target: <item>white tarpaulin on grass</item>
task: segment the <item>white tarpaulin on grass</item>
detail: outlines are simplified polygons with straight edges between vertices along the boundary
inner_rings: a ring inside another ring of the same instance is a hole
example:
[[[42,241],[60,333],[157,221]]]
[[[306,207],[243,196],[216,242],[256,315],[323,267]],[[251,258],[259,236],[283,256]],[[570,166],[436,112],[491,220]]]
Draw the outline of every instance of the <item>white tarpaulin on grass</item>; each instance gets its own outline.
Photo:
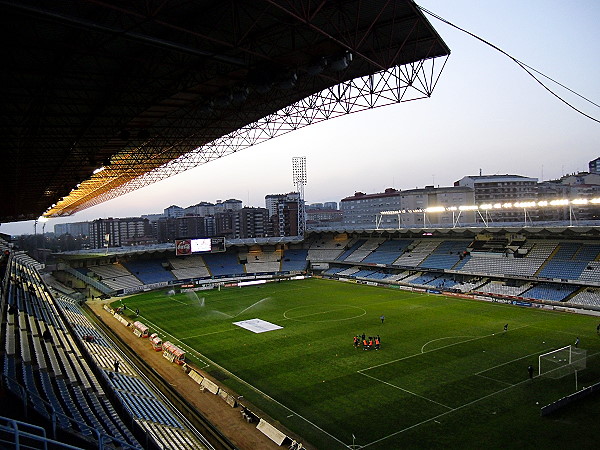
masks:
[[[261,319],[255,318],[256,319],[251,319],[243,321],[238,322],[234,322],[233,324],[253,332],[256,333],[261,333],[270,331],[284,328]]]

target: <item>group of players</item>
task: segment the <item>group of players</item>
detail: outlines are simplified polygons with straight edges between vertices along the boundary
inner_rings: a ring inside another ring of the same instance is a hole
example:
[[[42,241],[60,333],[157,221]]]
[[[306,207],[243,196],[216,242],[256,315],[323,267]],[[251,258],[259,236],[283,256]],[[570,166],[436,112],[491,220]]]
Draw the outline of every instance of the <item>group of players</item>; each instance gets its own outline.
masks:
[[[362,345],[363,350],[368,350],[372,349],[379,350],[381,346],[381,340],[379,335],[375,336],[371,336],[367,337],[363,332],[362,336],[356,335],[354,337],[354,342],[353,344],[355,348],[359,348]]]

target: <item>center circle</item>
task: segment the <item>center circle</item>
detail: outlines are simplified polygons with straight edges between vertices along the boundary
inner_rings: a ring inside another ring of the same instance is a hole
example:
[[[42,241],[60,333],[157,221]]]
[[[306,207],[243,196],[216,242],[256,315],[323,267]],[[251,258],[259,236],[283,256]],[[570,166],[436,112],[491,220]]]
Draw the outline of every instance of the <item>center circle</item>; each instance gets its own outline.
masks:
[[[331,322],[348,320],[360,317],[366,315],[366,311],[363,308],[351,305],[314,304],[292,308],[284,312],[284,317],[289,320],[304,322]]]

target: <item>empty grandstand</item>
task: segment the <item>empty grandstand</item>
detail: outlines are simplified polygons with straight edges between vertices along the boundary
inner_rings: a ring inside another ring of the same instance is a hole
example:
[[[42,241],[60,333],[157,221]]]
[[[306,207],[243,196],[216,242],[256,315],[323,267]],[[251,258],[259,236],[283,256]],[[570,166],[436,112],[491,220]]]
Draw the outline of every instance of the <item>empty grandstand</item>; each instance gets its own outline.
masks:
[[[304,249],[288,249],[284,251],[281,267],[282,272],[305,272],[307,268],[308,262],[308,250]]]
[[[60,260],[59,268],[73,264],[79,278],[104,285],[113,294],[133,291],[148,287],[175,285],[180,282],[194,282],[208,285],[226,280],[272,277],[309,271],[326,276],[458,291],[465,293],[470,291],[498,296],[510,296],[552,301],[566,301],[587,287],[600,286],[600,244],[594,238],[582,240],[580,236],[562,235],[557,230],[522,230],[514,231],[476,229],[469,232],[471,239],[465,239],[465,231],[443,232],[443,238],[435,232],[426,237],[418,230],[373,235],[359,232],[310,232],[303,242],[258,243],[253,240],[229,243],[226,252],[220,253],[175,257],[172,249],[161,248],[159,255],[150,248],[146,252],[135,256],[124,254],[110,256],[108,265],[105,255],[90,258],[84,267],[79,256],[66,253],[58,256]],[[99,296],[104,293],[74,278],[70,270],[59,271],[55,275],[67,285],[85,287]],[[559,287],[566,282],[569,287]],[[559,286],[551,290],[547,286]]]
[[[241,240],[227,245],[225,253],[176,256],[174,247],[155,250],[151,247],[112,254],[98,253],[56,254],[59,261],[49,279],[60,289],[49,288],[38,273],[45,267],[23,254],[12,254],[9,274],[5,280],[3,377],[11,395],[28,397],[32,411],[41,416],[56,420],[60,427],[79,439],[91,439],[99,433],[123,446],[138,446],[142,428],[157,442],[166,439],[178,448],[200,439],[199,446],[207,444],[153,390],[105,334],[89,321],[79,305],[82,299],[103,295],[96,287],[101,284],[111,289],[111,295],[167,287],[172,290],[208,289],[254,281],[282,280],[300,273],[380,286],[392,286],[410,290],[512,302],[522,305],[541,305],[572,308],[583,312],[600,313],[600,277],[594,275],[600,263],[600,232],[594,228],[566,233],[554,229],[518,230],[517,238],[514,231],[473,229],[467,232],[433,231],[425,236],[421,230],[388,231],[374,235],[370,232],[308,232],[303,241],[258,244]]]
[[[38,272],[39,265],[23,254],[12,253],[3,288],[6,300],[2,305],[3,338],[4,342],[2,384],[26,409],[30,407],[39,417],[55,423],[67,440],[85,446],[92,442],[102,442],[107,445],[123,448],[213,448],[204,438],[182,422],[179,413],[170,409],[115,346],[82,312],[78,304],[70,298],[52,291],[45,285]]]
[[[170,265],[171,271],[174,277],[179,280],[187,280],[197,278],[206,278],[210,276],[210,273],[201,255],[190,255],[186,257],[172,257],[167,259]]]
[[[240,253],[238,256],[241,263],[245,265],[245,273],[268,273],[279,272],[281,269],[282,251],[273,249],[263,248],[263,249],[257,246],[249,249],[244,253]]]

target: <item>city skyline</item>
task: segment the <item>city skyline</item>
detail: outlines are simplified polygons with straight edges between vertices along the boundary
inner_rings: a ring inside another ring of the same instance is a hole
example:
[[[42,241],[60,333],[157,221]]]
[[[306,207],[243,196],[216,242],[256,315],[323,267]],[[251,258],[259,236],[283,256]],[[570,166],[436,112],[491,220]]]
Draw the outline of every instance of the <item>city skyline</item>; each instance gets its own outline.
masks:
[[[426,15],[452,52],[431,98],[367,111],[312,125],[202,166],[68,217],[49,220],[47,230],[56,223],[77,222],[109,217],[124,217],[158,213],[171,204],[191,205],[200,201],[236,198],[248,206],[263,206],[265,194],[293,192],[292,157],[307,156],[307,182],[305,194],[307,203],[338,201],[358,191],[381,192],[386,188],[409,189],[431,185],[449,186],[463,176],[482,174],[517,174],[545,180],[558,178],[564,174],[587,170],[587,163],[599,155],[600,129],[598,123],[573,110],[551,94],[507,57],[462,32]],[[511,55],[594,101],[600,99],[600,88],[596,82],[600,75],[600,63],[589,55],[597,54],[600,46],[600,31],[596,25],[600,15],[600,4],[591,0],[566,4],[558,1],[503,2],[498,4],[463,1],[422,0],[417,4],[494,44]],[[540,77],[556,93],[579,109],[596,118],[600,117],[598,108],[544,78]],[[33,234],[33,221],[0,225],[0,234]]]
[[[267,198],[272,197],[284,196],[290,194],[298,194],[293,190],[286,193],[267,193],[264,198],[265,204],[259,205],[246,205],[241,199],[234,198],[210,200],[202,199],[186,206],[173,204],[164,207],[161,211],[142,213],[138,215],[98,217],[80,221],[68,220],[55,225],[70,224],[84,222],[90,222],[100,219],[121,219],[141,217],[158,216],[169,217],[168,209],[179,208],[183,210],[189,209],[199,205],[212,205],[225,204],[231,201],[238,201],[242,202],[242,207],[269,209]],[[345,197],[338,200],[326,200],[319,202],[305,202],[307,211],[311,210],[310,206],[318,204],[322,205],[327,204],[335,203],[341,212],[341,205],[344,200],[353,199],[357,194],[361,194],[361,198],[370,196],[383,194],[388,195],[387,191],[391,189],[387,188],[381,192],[369,192],[363,193],[355,191]],[[442,186],[425,185],[415,188],[401,189],[390,188],[394,191],[398,193],[412,193],[433,187],[435,191],[440,190],[456,188],[457,187],[452,185]],[[529,177],[518,174],[511,174],[519,178],[542,181],[534,177]],[[466,205],[477,204],[481,204],[481,201],[467,201],[460,203]],[[565,174],[564,179],[571,174]],[[496,174],[501,176],[510,174]],[[33,234],[26,232],[22,234]],[[486,174],[482,176],[486,179]],[[50,228],[48,232],[53,232]],[[477,177],[482,175],[473,175]],[[545,180],[549,182],[554,180]],[[495,177],[496,175],[490,176]]]

